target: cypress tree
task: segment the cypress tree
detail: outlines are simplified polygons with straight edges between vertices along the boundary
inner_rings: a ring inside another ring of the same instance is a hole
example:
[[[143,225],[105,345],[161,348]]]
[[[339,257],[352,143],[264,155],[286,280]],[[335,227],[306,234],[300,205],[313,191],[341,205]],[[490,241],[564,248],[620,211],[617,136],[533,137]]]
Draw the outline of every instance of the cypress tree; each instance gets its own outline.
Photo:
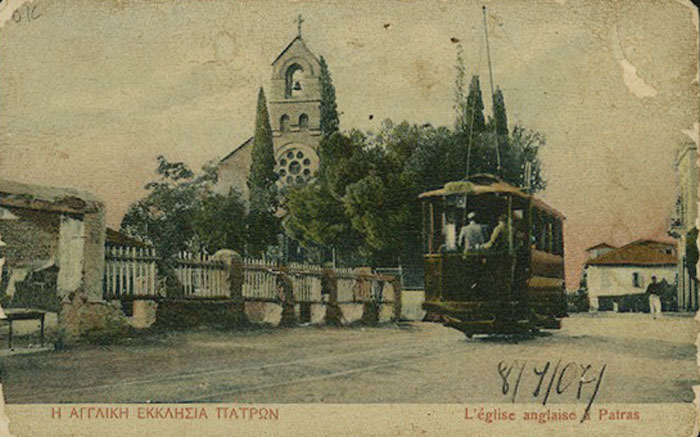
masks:
[[[495,131],[499,138],[507,138],[509,132],[505,105],[504,100],[503,91],[497,86],[493,98],[493,115],[495,126]]]
[[[320,86],[320,127],[323,137],[328,137],[334,133],[339,131],[339,117],[337,109],[335,90],[328,66],[323,56],[320,56],[320,72],[319,76]]]
[[[250,172],[248,179],[248,186],[251,191],[251,209],[259,209],[264,210],[272,208],[274,204],[269,201],[273,200],[267,196],[252,196],[253,193],[260,194],[273,191],[276,178],[274,171],[275,162],[274,155],[274,149],[271,128],[264,91],[261,86],[259,91],[253,144],[252,157]]]
[[[251,253],[256,256],[264,253],[268,246],[276,243],[279,230],[279,224],[275,214],[278,203],[275,181],[277,177],[274,171],[275,162],[274,155],[274,148],[271,128],[264,90],[260,88],[258,99],[257,111],[250,172],[247,183],[250,191],[250,206],[248,220],[248,248]]]
[[[467,101],[465,97],[466,77],[466,69],[463,56],[463,48],[460,43],[457,48],[457,58],[455,66],[456,71],[454,91],[454,103],[453,107],[455,111],[455,130],[462,133],[467,132],[469,126],[467,108]]]
[[[477,75],[473,75],[469,87],[469,92],[467,98],[467,106],[466,110],[467,114],[467,122],[472,134],[476,134],[484,132],[486,129],[484,114],[484,107],[480,85],[479,76]]]
[[[495,135],[495,142],[494,146],[498,148],[500,154],[501,164],[501,170],[503,173],[499,176],[511,179],[519,177],[515,161],[516,157],[511,152],[508,147],[509,141],[509,135],[506,111],[503,93],[501,89],[497,87],[494,93],[493,100],[493,117],[490,121],[494,124],[492,128]],[[510,172],[516,173],[511,175]]]

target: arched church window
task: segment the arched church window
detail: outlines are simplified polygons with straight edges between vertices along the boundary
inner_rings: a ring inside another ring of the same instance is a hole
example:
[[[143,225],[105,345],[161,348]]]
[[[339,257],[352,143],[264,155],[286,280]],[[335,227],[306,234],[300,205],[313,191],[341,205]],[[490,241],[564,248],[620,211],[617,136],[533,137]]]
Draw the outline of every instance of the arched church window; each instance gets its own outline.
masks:
[[[303,78],[304,74],[303,69],[300,65],[295,63],[288,68],[285,75],[286,86],[285,89],[285,97],[288,98],[295,97],[300,95],[303,89]]]
[[[280,119],[280,130],[283,131],[288,131],[289,129],[289,116],[286,114],[284,114]]]
[[[309,118],[307,114],[301,114],[299,118],[299,128],[303,130],[308,129],[309,125]]]

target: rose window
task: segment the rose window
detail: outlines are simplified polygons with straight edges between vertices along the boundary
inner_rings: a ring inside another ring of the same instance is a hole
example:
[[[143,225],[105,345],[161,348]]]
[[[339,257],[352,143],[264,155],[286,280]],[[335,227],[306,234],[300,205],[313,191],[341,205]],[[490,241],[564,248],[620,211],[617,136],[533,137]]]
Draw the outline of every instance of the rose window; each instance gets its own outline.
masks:
[[[298,149],[291,149],[279,157],[276,167],[276,172],[279,177],[278,181],[281,185],[302,184],[311,179],[312,173],[311,165],[312,161],[304,152]]]

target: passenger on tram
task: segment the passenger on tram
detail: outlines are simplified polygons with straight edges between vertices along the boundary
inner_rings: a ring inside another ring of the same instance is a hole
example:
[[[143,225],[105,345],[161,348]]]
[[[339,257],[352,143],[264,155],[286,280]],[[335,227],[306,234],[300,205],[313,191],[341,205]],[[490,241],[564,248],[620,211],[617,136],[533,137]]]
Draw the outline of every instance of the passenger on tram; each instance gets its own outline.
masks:
[[[488,241],[480,246],[481,249],[503,249],[507,243],[507,215],[504,213],[499,216],[499,222],[493,230],[490,237],[489,241]]]
[[[463,247],[464,252],[471,250],[477,249],[479,245],[483,244],[485,240],[482,225],[476,223],[475,218],[476,214],[474,212],[470,212],[467,216],[469,223],[461,228],[458,240]]]
[[[446,222],[444,226],[444,250],[452,252],[457,250],[456,229],[456,224],[452,216],[447,214],[446,218]]]

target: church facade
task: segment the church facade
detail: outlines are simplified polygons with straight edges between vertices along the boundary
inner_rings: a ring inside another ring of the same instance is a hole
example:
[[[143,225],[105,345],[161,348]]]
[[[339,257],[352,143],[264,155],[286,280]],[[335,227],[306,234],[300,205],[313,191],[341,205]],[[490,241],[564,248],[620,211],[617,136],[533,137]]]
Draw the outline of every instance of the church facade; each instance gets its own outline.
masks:
[[[319,164],[318,149],[321,134],[320,127],[320,61],[307,47],[300,33],[287,45],[272,63],[272,74],[271,89],[267,96],[275,155],[275,171],[278,176],[278,186],[283,187],[288,185],[305,183],[311,179]],[[218,175],[217,192],[224,194],[232,187],[240,191],[244,199],[248,199],[247,181],[252,160],[253,138],[251,137],[222,159],[218,165]]]

